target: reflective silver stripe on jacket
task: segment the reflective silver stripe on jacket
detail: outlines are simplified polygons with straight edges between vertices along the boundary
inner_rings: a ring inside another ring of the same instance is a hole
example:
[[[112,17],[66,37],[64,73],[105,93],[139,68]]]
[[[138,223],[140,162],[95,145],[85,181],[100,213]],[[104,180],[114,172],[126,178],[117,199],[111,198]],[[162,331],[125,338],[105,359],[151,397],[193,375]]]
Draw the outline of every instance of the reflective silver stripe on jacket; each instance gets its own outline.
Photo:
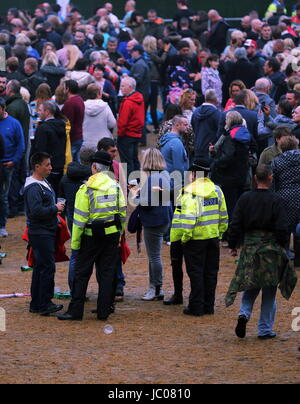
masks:
[[[184,229],[193,230],[195,227],[195,225],[182,224],[178,224],[174,223],[172,226],[173,229]]]
[[[173,216],[174,219],[183,220],[187,220],[196,221],[197,219],[197,217],[189,215],[179,214],[174,214],[174,218]]]
[[[75,219],[73,219],[73,224],[77,225],[79,227],[84,228],[86,224],[87,223],[84,223],[80,222]]]
[[[97,208],[91,209],[91,212],[92,214],[97,213],[104,213],[113,211],[117,211],[117,206],[111,206],[113,207],[101,208]]]
[[[82,211],[76,208],[74,209],[74,213],[75,213],[81,216],[85,217],[89,217],[89,213],[85,212]]]
[[[102,195],[101,196],[97,196],[97,203],[110,202],[115,202],[117,198],[116,199],[116,195],[105,195],[107,196]]]

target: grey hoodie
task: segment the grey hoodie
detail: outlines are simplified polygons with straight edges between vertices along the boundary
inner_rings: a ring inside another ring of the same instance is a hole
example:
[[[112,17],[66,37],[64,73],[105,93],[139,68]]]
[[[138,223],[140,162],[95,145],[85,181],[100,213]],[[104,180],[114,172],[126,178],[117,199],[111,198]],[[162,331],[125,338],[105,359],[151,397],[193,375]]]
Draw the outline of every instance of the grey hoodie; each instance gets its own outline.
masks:
[[[113,138],[112,131],[116,125],[116,120],[108,104],[100,99],[94,100],[89,100],[85,102],[85,113],[83,125],[83,131],[84,147],[97,147],[98,142],[105,137]]]

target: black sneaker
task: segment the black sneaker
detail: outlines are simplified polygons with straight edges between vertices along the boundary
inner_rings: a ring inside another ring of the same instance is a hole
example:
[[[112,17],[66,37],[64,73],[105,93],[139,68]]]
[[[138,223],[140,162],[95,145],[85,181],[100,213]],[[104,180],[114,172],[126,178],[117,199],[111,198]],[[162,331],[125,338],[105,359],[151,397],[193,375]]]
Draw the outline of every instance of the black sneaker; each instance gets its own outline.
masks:
[[[248,322],[248,320],[246,316],[242,315],[240,316],[239,316],[237,325],[235,331],[237,337],[243,339],[246,337],[246,326]]]
[[[166,305],[181,305],[183,304],[183,300],[182,296],[176,295],[174,294],[170,299],[166,300],[164,300],[163,304]]]
[[[259,334],[258,339],[263,340],[267,340],[276,338],[277,334],[273,332],[270,333],[265,335],[260,335]]]
[[[116,291],[115,298],[115,302],[123,302],[124,300],[124,293],[123,289],[119,288]]]

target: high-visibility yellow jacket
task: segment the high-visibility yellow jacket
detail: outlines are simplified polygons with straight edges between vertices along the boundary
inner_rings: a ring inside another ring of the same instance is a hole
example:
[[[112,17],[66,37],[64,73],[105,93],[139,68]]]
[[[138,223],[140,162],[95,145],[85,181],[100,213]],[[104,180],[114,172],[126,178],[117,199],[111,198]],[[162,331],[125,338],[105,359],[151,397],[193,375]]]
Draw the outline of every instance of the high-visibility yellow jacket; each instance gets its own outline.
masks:
[[[181,241],[185,244],[191,240],[204,240],[216,238],[221,238],[228,228],[228,214],[225,199],[222,190],[217,186],[208,178],[200,178],[186,187],[183,191],[183,195],[178,198],[175,213],[173,219],[171,233],[171,242]]]
[[[92,230],[86,226],[96,220],[100,220],[104,223],[114,222],[116,214],[119,214],[122,225],[122,230],[125,231],[126,213],[126,204],[123,192],[119,184],[106,173],[99,173],[90,177],[87,183],[81,186],[76,195],[72,236],[72,242],[71,246],[73,250],[79,250],[81,245],[81,236],[84,234],[92,237]],[[108,235],[121,231],[114,225],[105,228],[105,234]]]
[[[277,11],[277,7],[282,5],[284,4],[277,0],[274,0],[269,6],[266,12],[265,17],[267,19],[273,16]],[[285,7],[285,14],[287,14],[287,10]]]

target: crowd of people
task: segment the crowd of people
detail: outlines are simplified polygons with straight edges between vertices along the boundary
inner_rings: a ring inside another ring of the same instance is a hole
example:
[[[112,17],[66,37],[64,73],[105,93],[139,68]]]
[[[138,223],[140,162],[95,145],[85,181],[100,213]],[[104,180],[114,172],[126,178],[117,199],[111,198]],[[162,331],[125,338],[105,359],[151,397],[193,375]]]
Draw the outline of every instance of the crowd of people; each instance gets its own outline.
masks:
[[[263,300],[258,336],[263,339],[274,338],[275,301],[278,284],[284,297],[290,298],[297,279],[292,264],[300,265],[300,150],[300,3],[289,16],[283,0],[272,1],[263,19],[254,11],[243,17],[238,28],[231,27],[217,10],[193,12],[186,0],[177,0],[172,23],[166,23],[153,8],[144,20],[134,0],[125,3],[125,17],[113,15],[113,4],[106,3],[87,19],[71,4],[64,16],[58,4],[41,3],[33,12],[11,8],[0,20],[0,59],[6,61],[0,69],[0,237],[9,237],[6,227],[7,219],[26,214],[29,240],[34,256],[30,312],[46,315],[63,310],[63,306],[52,303],[54,287],[57,232],[65,214],[72,237],[69,283],[72,299],[67,312],[58,316],[59,320],[82,320],[87,288],[95,263],[99,292],[96,312],[99,320],[106,320],[114,310],[114,302],[123,299],[125,282],[122,261],[126,241],[124,237],[127,201],[131,201],[136,207],[129,220],[140,246],[140,233],[142,228],[149,262],[149,288],[143,297],[144,301],[162,300],[165,305],[183,304],[183,259],[191,282],[189,303],[183,314],[196,316],[213,315],[220,260],[220,239],[234,257],[242,245],[241,259],[226,299],[227,306],[232,304],[237,292],[245,291],[236,330],[237,337],[244,338],[255,300],[262,288]],[[174,292],[172,298],[166,299],[163,290],[163,268],[161,252],[163,242],[170,244]],[[147,148],[150,131],[156,136],[155,147]],[[291,234],[295,245],[291,250]]]

